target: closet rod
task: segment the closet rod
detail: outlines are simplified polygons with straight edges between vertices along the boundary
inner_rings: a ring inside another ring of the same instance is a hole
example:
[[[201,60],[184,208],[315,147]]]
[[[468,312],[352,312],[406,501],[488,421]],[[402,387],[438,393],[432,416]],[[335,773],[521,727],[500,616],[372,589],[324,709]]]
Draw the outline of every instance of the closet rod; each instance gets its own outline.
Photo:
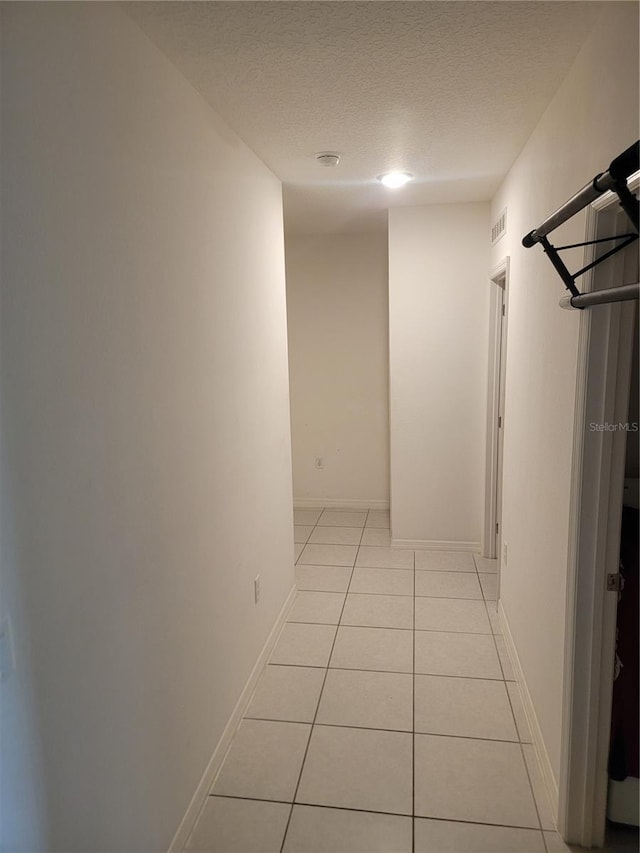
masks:
[[[566,296],[560,300],[560,306],[564,308],[587,308],[596,305],[605,304],[636,299],[640,298],[640,283],[628,284],[596,291],[589,292],[578,295]]]
[[[639,226],[638,215],[638,201],[627,186],[627,178],[640,169],[640,144],[637,141],[611,162],[608,170],[595,176],[591,182],[587,184],[538,226],[522,238],[522,246],[530,248],[555,229],[591,203],[605,192],[611,190],[618,195],[621,204],[637,231]]]

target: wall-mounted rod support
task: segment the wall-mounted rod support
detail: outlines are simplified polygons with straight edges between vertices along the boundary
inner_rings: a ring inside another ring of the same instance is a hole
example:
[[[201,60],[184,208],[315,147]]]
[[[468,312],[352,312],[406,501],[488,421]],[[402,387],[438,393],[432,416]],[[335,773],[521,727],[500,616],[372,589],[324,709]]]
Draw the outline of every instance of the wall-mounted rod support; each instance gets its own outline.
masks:
[[[635,235],[631,235],[624,240],[609,251],[597,257],[597,259],[588,264],[583,267],[572,276],[574,280],[586,272],[591,269],[637,240],[639,235]]]
[[[640,298],[640,283],[635,283],[577,295],[578,296],[565,296],[560,301],[560,307],[569,309],[571,308],[580,309],[592,307],[592,306],[636,299]]]
[[[596,175],[594,179],[580,190],[545,220],[522,239],[522,245],[526,248],[530,248],[551,232],[587,206],[605,192],[611,190],[617,193],[621,204],[638,230],[638,202],[634,195],[628,190],[626,182],[629,176],[640,169],[640,142],[636,142],[612,161],[607,172]]]
[[[554,246],[549,242],[545,236],[541,236],[539,241],[552,264],[562,279],[567,289],[575,296],[579,295],[579,291],[575,285],[575,278],[570,272],[560,257],[558,252]]]
[[[582,295],[575,284],[577,278],[623,249],[638,238],[640,230],[638,198],[628,189],[627,178],[640,169],[640,140],[623,152],[611,162],[608,171],[597,176],[537,227],[523,237],[522,245],[527,248],[540,244],[571,295],[561,300],[561,307],[582,308],[607,302],[638,298],[638,285],[626,286],[605,291],[608,296],[602,297],[600,291]],[[549,233],[572,217],[608,190],[615,192],[636,233],[615,236],[558,247],[553,246],[547,237]],[[622,240],[618,244],[572,274],[560,257],[559,251],[609,241]]]

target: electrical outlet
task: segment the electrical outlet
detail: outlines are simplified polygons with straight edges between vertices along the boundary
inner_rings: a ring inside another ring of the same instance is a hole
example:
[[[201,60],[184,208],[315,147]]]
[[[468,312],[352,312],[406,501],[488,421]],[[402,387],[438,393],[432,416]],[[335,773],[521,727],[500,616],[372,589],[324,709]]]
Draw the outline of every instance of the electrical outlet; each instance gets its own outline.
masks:
[[[315,468],[318,469],[323,469],[324,467],[324,462],[323,457],[316,457],[315,460]]]
[[[256,605],[259,601],[261,592],[260,583],[260,574],[254,578],[254,598]]]

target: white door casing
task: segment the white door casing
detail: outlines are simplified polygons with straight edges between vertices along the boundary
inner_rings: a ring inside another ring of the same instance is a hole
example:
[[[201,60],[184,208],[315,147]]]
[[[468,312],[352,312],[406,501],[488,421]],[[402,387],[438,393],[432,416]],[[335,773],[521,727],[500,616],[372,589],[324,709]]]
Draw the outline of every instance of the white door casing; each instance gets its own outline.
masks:
[[[607,766],[614,664],[617,594],[606,590],[606,574],[618,572],[626,434],[622,429],[600,429],[598,425],[625,423],[628,410],[635,302],[600,305],[582,311],[579,341],[567,583],[565,666],[558,828],[565,841],[588,847],[604,844],[607,786]],[[584,291],[616,286],[637,275],[637,243],[595,269],[581,284]],[[604,195],[588,209],[586,240],[630,230],[613,194]],[[629,269],[629,258],[636,260],[635,270]]]
[[[489,357],[488,372],[486,446],[485,481],[485,503],[482,556],[500,559],[502,535],[502,457],[505,422],[504,402],[505,393],[507,331],[507,314],[509,267],[509,257],[505,257],[489,274],[490,290]]]

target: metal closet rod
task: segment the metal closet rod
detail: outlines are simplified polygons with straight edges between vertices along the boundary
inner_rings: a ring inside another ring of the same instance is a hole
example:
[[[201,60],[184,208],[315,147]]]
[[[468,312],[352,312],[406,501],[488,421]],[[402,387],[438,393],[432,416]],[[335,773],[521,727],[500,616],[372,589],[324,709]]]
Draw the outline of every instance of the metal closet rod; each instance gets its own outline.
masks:
[[[618,194],[621,205],[629,217],[636,230],[639,230],[638,202],[627,186],[627,178],[640,169],[640,142],[636,142],[611,162],[608,170],[595,176],[592,181],[587,184],[538,226],[522,238],[522,245],[526,248],[530,248],[537,243],[542,242],[544,237],[583,209],[605,192],[611,190]]]
[[[633,283],[619,286],[597,291],[588,292],[577,296],[571,295],[567,295],[560,300],[561,307],[566,308],[588,308],[596,305],[631,300],[640,298],[640,283]]]

